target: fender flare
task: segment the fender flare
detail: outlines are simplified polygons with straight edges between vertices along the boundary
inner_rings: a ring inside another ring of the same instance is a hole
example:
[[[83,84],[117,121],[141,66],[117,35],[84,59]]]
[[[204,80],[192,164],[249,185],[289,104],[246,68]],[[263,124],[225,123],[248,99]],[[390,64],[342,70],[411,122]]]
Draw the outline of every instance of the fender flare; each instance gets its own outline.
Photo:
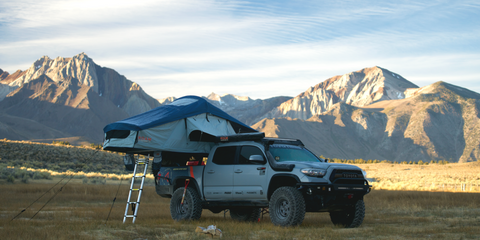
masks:
[[[267,196],[269,200],[270,198],[270,197],[273,193],[275,189],[276,189],[280,186],[284,186],[286,185],[278,184],[278,182],[274,180],[277,178],[289,178],[291,179],[291,183],[295,182],[295,185],[301,182],[299,178],[295,175],[290,173],[277,173],[272,176],[268,185],[268,189]]]

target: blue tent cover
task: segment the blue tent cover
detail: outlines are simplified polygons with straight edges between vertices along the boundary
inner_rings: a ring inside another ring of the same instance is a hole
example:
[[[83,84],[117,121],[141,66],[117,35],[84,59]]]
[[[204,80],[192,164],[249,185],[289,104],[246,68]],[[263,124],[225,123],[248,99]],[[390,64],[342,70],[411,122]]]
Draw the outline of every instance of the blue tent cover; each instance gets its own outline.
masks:
[[[114,130],[125,130],[138,131],[147,129],[167,123],[204,113],[212,114],[212,115],[223,118],[229,121],[236,133],[258,132],[213,105],[203,98],[196,96],[184,96],[167,105],[164,105],[138,115],[113,123],[107,125],[104,129],[104,133]]]

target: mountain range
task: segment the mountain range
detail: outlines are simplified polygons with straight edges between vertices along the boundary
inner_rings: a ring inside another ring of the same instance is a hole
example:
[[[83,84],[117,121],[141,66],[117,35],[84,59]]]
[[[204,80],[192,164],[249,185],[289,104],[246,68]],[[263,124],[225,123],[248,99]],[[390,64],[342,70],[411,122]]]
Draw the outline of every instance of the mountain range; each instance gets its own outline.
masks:
[[[213,93],[204,98],[234,117],[271,137],[299,138],[316,154],[331,158],[354,159],[374,159],[396,161],[414,161],[447,160],[451,162],[477,161],[480,157],[480,127],[479,123],[480,94],[445,82],[440,82],[420,88],[397,73],[376,66],[333,77],[319,83],[294,97],[280,96],[262,100],[228,94],[221,96]],[[161,99],[155,99],[145,93],[138,84],[125,78],[114,70],[98,65],[83,52],[71,58],[58,57],[54,59],[45,56],[34,62],[29,69],[10,74],[0,69],[0,137],[15,140],[49,141],[68,138],[72,143],[101,142],[103,138],[103,128],[106,124],[132,116],[176,100],[172,96]]]

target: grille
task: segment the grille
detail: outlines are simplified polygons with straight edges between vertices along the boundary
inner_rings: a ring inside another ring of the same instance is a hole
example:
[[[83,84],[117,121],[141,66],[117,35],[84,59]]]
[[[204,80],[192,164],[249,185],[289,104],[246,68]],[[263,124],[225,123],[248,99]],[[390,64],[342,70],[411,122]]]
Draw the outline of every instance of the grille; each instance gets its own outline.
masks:
[[[335,184],[347,184],[364,185],[366,184],[361,171],[357,170],[334,169],[330,177],[330,181]]]

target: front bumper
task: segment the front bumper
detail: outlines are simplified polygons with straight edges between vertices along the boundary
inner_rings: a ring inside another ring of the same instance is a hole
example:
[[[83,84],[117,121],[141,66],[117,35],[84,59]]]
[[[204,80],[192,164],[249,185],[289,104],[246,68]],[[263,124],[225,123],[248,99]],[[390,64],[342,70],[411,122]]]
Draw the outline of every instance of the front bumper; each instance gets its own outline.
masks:
[[[343,209],[347,206],[355,204],[357,200],[362,200],[364,195],[368,194],[371,191],[372,187],[367,181],[365,185],[339,184],[329,184],[307,183],[298,183],[297,187],[304,197],[306,205],[306,212],[332,211]]]

